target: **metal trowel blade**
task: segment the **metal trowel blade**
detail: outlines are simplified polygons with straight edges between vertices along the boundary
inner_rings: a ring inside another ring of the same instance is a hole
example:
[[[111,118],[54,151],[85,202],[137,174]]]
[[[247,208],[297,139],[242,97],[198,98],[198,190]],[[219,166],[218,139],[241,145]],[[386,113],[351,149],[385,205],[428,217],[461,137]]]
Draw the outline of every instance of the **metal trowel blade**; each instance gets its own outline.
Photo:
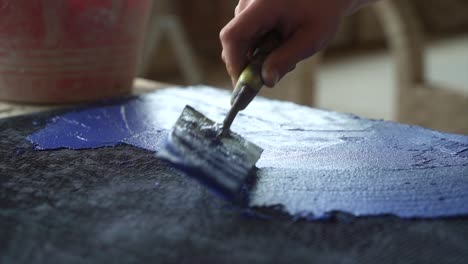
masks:
[[[188,175],[195,178],[208,187],[225,198],[234,202],[239,202],[242,188],[255,166],[263,151],[260,147],[244,139],[238,134],[231,132],[219,137],[218,132],[218,128],[214,122],[190,106],[186,106],[179,118],[170,132],[164,146],[157,154],[158,157],[169,162],[174,166]]]

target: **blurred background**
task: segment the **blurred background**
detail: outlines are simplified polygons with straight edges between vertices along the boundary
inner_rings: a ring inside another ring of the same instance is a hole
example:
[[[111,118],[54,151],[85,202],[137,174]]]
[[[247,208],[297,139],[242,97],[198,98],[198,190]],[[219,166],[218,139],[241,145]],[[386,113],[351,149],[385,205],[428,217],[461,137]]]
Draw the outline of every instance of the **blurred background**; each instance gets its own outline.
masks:
[[[398,121],[456,133],[468,134],[468,0],[383,0],[377,4],[366,7],[354,15],[345,19],[337,36],[329,48],[300,65],[273,89],[264,89],[263,95],[269,97],[321,108],[351,113],[370,118]],[[144,53],[138,76],[177,85],[208,85],[231,90],[230,81],[220,57],[221,48],[218,36],[221,29],[232,17],[237,0],[156,0],[146,36]]]

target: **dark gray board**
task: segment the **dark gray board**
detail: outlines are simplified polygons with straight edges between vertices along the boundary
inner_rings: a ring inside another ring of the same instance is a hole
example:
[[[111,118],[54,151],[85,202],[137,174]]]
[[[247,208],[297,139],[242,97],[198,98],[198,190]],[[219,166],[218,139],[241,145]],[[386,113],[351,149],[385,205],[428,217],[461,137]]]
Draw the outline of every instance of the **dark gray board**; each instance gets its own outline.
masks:
[[[428,220],[408,220],[387,216],[353,218],[343,214],[336,215],[327,220],[310,222],[302,220],[298,221],[287,215],[275,213],[273,209],[260,216],[253,216],[235,209],[218,199],[203,187],[156,160],[153,152],[126,145],[77,151],[65,149],[53,151],[38,151],[24,138],[45,125],[45,121],[56,114],[41,114],[0,120],[0,263],[96,263],[109,262],[132,263],[139,262],[176,263],[294,263],[299,262],[342,263],[465,263],[468,259],[468,218],[462,217]]]

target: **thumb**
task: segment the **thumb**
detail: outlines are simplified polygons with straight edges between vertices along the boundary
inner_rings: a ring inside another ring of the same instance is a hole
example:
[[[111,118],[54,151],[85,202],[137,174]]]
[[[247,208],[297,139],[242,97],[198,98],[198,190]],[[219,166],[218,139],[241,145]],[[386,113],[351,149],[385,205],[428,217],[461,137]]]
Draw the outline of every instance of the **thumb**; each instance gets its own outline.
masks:
[[[262,70],[262,77],[266,86],[272,87],[289,72],[293,70],[297,63],[315,54],[323,45],[320,37],[309,30],[298,30],[279,47],[269,54],[264,62]]]

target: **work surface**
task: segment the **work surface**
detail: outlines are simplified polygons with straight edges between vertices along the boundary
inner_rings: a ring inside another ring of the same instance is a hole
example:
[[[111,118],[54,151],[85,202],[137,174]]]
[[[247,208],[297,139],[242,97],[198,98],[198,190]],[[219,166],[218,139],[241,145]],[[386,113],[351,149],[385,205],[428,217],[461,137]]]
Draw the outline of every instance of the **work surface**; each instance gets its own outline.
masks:
[[[176,119],[173,114],[181,111],[184,100],[219,121],[225,111],[228,95],[211,89],[198,90],[176,89],[110,105],[95,107],[63,114],[56,112],[0,120],[0,173],[1,177],[0,214],[1,260],[17,263],[61,263],[65,262],[82,263],[111,261],[129,262],[157,260],[161,262],[243,262],[255,263],[300,262],[304,261],[374,263],[377,257],[384,263],[415,260],[427,263],[453,262],[464,263],[468,257],[467,188],[467,137],[444,134],[423,129],[383,122],[364,120],[356,117],[259,99],[236,121],[233,129],[266,149],[258,164],[257,181],[252,185],[251,210],[237,209],[217,198],[209,191],[155,158],[154,151],[164,133]],[[140,111],[131,103],[145,107],[146,114],[155,117],[156,122],[143,129],[145,140],[137,140],[127,131],[105,140],[93,137],[101,133],[101,138],[107,135],[86,121],[98,115],[94,111],[111,114],[113,105],[118,111],[118,119],[111,119],[108,129],[115,128],[115,120],[122,120],[134,133],[139,127],[133,125],[131,116]],[[39,151],[26,138],[36,142],[49,143],[44,148],[59,149]],[[68,122],[67,129],[75,128],[79,133],[59,133]],[[429,218],[416,220],[402,219],[395,216]],[[122,105],[129,106],[122,116]],[[85,143],[70,138],[86,139]],[[41,141],[47,135],[51,140]]]

